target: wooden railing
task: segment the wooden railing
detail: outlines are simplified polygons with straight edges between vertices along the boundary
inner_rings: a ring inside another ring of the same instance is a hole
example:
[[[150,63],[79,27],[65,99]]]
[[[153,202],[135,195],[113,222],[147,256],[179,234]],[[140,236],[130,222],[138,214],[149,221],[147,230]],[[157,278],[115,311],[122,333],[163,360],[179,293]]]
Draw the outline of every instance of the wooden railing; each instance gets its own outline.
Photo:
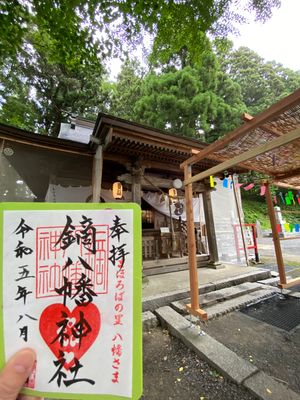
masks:
[[[147,232],[148,231],[143,232],[142,241],[142,250],[143,260],[151,260],[163,258],[169,258],[174,255],[178,256],[187,255],[187,242],[186,237],[178,232],[175,232],[175,247],[176,248],[172,249],[172,240],[171,233],[165,233],[161,234],[159,230],[154,230]]]

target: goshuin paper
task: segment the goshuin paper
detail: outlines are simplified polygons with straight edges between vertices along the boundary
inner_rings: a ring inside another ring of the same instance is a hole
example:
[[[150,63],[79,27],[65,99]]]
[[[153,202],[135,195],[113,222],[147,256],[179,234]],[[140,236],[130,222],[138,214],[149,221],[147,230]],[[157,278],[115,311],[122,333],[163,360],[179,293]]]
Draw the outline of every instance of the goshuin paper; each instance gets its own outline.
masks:
[[[1,249],[1,299],[3,310],[1,325],[1,366],[17,350],[27,347],[35,349],[37,357],[36,365],[23,392],[52,398],[139,399],[142,393],[141,320],[141,247],[140,208],[135,204],[86,204],[2,203],[0,207]]]

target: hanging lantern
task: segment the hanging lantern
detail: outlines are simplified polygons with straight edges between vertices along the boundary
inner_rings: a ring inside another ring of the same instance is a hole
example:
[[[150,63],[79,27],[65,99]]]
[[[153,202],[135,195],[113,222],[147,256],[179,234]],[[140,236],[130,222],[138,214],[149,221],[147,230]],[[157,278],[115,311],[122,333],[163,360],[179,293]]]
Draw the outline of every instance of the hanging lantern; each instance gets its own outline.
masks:
[[[179,189],[181,189],[183,185],[183,181],[182,183],[181,179],[177,178],[173,180],[173,184],[174,188]]]
[[[172,199],[177,197],[177,190],[174,188],[170,188],[172,189],[169,189],[168,193],[170,198]]]
[[[123,196],[123,188],[121,182],[114,182],[112,188],[113,195],[114,199],[121,199]]]

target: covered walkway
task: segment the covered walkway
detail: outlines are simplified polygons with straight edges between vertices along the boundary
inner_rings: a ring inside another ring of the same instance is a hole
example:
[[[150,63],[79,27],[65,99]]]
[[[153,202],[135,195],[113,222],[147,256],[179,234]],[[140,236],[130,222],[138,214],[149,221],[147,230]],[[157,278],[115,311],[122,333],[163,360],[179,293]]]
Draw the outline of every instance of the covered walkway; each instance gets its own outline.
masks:
[[[286,288],[300,283],[300,278],[287,282],[274,209],[273,199],[271,195],[270,185],[274,184],[281,187],[299,190],[300,186],[300,89],[275,104],[265,111],[254,117],[248,115],[244,116],[245,123],[241,126],[180,164],[184,168],[188,222],[188,239],[191,294],[191,304],[186,307],[193,314],[203,319],[207,319],[207,314],[200,307],[198,293],[198,279],[195,260],[195,245],[193,237],[193,206],[191,201],[193,188],[193,183],[199,182],[225,172],[229,174],[233,180],[232,168],[240,167],[263,174],[267,178],[260,181],[264,187],[268,208],[280,280],[279,287]],[[201,160],[209,159],[219,161],[219,164],[195,175],[192,174],[192,166]],[[294,196],[291,191],[289,196]],[[235,192],[235,183],[233,187]],[[241,224],[242,237],[243,232]]]

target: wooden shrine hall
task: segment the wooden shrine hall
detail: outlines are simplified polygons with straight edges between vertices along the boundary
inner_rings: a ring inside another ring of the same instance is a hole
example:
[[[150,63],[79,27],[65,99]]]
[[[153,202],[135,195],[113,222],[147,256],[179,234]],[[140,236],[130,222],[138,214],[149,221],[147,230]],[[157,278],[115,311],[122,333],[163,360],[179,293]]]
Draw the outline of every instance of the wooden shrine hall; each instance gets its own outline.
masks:
[[[188,252],[185,216],[183,173],[180,166],[186,159],[203,151],[208,146],[196,139],[179,136],[100,113],[96,123],[80,118],[73,119],[70,124],[62,124],[60,137],[56,138],[37,134],[8,126],[0,125],[1,172],[0,191],[1,201],[78,202],[89,202],[132,201],[141,205],[142,212],[143,244],[143,266],[145,274],[154,274],[188,268],[187,257]],[[198,266],[210,264],[212,267],[218,263],[219,257],[210,191],[218,190],[218,186],[212,189],[208,178],[194,185],[192,196],[201,202],[202,216],[195,224],[196,262]],[[217,161],[212,157],[201,159],[194,164],[193,171],[198,174],[217,165]]]

